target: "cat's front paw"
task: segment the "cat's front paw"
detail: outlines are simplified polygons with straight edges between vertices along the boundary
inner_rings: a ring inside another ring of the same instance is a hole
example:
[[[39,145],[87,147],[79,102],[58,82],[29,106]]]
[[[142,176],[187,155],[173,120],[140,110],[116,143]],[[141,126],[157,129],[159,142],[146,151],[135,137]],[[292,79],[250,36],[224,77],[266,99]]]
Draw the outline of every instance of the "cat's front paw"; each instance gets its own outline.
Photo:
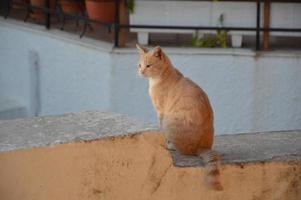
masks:
[[[168,150],[172,150],[172,151],[176,150],[173,144],[171,143],[173,142],[167,141],[166,143],[166,147]]]

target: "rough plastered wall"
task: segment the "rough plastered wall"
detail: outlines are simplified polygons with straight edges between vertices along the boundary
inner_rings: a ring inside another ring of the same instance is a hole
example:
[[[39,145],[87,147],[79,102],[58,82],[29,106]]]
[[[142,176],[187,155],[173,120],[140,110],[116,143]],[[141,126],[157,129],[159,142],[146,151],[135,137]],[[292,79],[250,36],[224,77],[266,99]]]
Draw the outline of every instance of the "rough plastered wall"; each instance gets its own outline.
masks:
[[[301,199],[301,161],[300,157],[301,131],[223,136],[217,137],[215,147],[222,155],[221,175],[224,192],[215,192],[207,189],[202,183],[203,169],[197,158],[180,156],[165,149],[165,140],[161,133],[150,130],[122,116],[105,113],[90,113],[71,114],[55,117],[48,117],[9,121],[0,123],[0,187],[0,199],[11,200],[53,199],[62,200],[70,199],[77,200],[97,200],[101,199],[110,200],[145,200],[149,199],[168,200],[192,200],[196,199],[215,200],[296,200]]]
[[[180,168],[173,166],[170,154],[164,147],[164,141],[162,135],[154,133],[145,133],[137,135],[106,139],[89,142],[79,142],[49,147],[15,151],[0,154],[0,198],[5,200],[58,199],[76,199],[81,200],[85,199],[130,200],[162,199],[166,200],[201,199],[242,200],[296,200],[301,198],[301,162],[281,162],[234,164],[222,165],[222,180],[224,187],[224,192],[213,192],[205,188],[202,181],[203,167],[194,167]]]

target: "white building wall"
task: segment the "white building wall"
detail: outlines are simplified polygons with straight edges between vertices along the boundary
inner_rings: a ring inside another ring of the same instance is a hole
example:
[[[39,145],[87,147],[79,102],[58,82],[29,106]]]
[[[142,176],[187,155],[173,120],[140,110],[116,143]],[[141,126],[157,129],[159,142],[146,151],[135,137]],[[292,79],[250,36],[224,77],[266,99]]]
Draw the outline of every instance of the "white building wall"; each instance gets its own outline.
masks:
[[[138,55],[135,49],[113,49],[112,45],[87,39],[79,40],[78,36],[71,36],[63,32],[53,30],[46,31],[39,27],[21,23],[10,20],[6,21],[0,20],[0,97],[7,97],[16,99],[26,107],[30,117],[35,113],[35,106],[40,102],[39,114],[43,115],[90,110],[112,111],[126,114],[143,122],[156,123],[156,115],[148,96],[147,81],[137,75],[136,70]],[[216,133],[219,134],[301,129],[301,52],[274,52],[257,54],[251,50],[233,49],[200,49],[178,48],[164,48],[174,64],[187,76],[199,84],[207,93],[214,108]],[[31,72],[36,68],[40,69],[35,73]],[[33,77],[38,74],[39,78]]]
[[[0,88],[2,97],[16,99],[20,102],[27,108],[29,117],[34,114],[34,110],[39,109],[38,114],[44,115],[95,109],[108,111],[110,107],[110,102],[108,97],[110,96],[110,77],[108,73],[110,69],[110,55],[107,50],[107,44],[103,44],[97,43],[99,47],[77,43],[78,37],[72,37],[68,38],[68,35],[58,31],[51,32],[45,31],[43,27],[33,25],[24,27],[24,24],[19,22],[10,23],[6,21],[0,21],[0,78]],[[36,95],[40,95],[40,108],[34,108],[38,102]],[[32,83],[32,77],[36,75],[40,77],[36,77],[38,84]],[[35,95],[36,86],[39,91]],[[34,69],[38,69],[38,72],[34,72]],[[87,39],[87,43],[92,42]]]

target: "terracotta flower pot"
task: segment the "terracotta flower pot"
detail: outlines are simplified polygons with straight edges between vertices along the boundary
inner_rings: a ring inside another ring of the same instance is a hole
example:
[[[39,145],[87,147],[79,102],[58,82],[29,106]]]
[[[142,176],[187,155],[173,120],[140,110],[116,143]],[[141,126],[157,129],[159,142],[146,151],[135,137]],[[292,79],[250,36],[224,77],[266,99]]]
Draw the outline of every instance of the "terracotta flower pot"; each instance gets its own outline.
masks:
[[[45,13],[42,11],[35,9],[34,8],[32,15],[31,13],[31,17],[37,20],[43,20],[45,17]],[[30,0],[31,5],[44,7],[45,5],[46,0]],[[49,0],[50,5],[50,9],[55,9],[56,5],[56,0]]]
[[[24,9],[24,5],[20,4],[14,4],[11,6],[15,9]],[[30,2],[30,0],[20,0],[15,2],[19,2],[25,4],[29,4]]]
[[[115,5],[114,1],[104,0],[86,0],[86,7],[89,18],[93,20],[98,20],[104,22],[110,23],[114,23],[115,19]]]
[[[80,1],[68,0],[61,0],[60,2],[63,12],[68,13],[74,14],[78,14],[84,11],[85,9],[85,4],[84,0]]]

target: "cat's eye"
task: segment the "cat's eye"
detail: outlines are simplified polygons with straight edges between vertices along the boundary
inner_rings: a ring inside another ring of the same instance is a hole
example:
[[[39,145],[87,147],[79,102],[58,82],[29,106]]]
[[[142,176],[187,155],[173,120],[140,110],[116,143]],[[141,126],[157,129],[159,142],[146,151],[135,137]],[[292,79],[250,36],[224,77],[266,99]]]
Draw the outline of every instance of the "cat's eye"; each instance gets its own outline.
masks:
[[[140,67],[138,68],[141,68],[141,64],[137,65]]]
[[[148,68],[152,65],[146,65],[146,68]]]

